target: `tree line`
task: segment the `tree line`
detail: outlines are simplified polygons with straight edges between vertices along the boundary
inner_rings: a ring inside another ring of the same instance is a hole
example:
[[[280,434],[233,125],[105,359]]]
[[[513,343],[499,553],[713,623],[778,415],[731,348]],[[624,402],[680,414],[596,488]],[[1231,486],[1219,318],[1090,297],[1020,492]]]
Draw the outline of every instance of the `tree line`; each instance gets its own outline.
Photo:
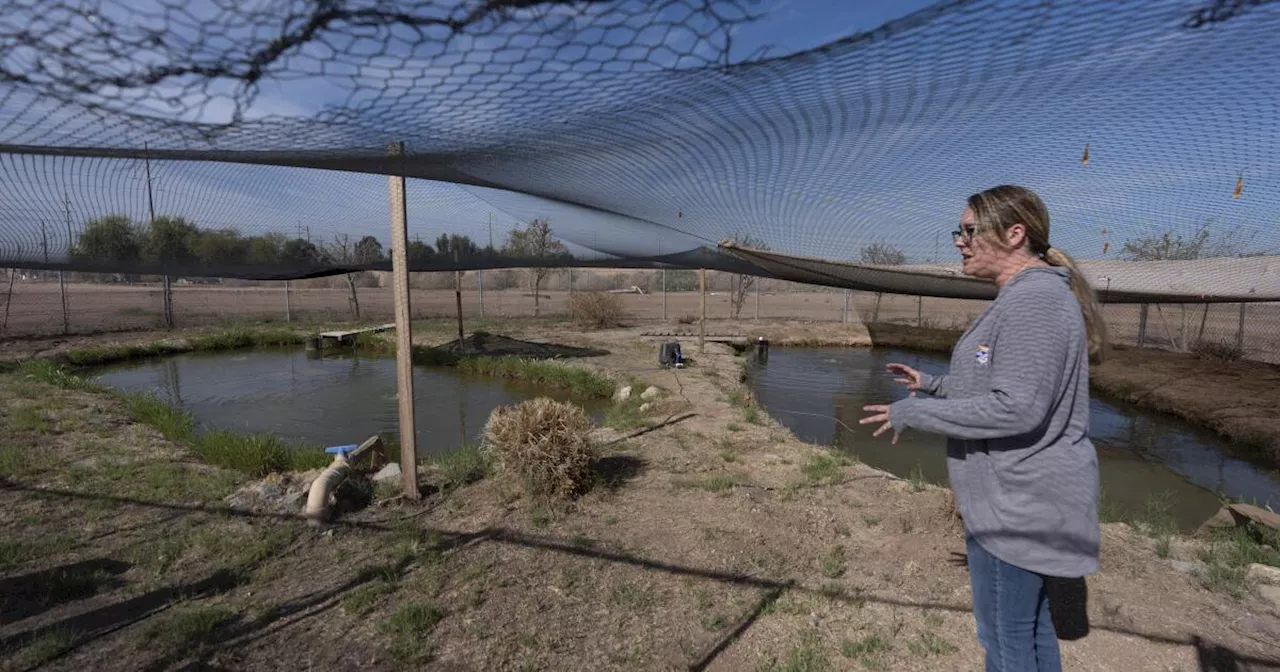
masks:
[[[219,268],[254,266],[316,266],[346,264],[367,265],[387,261],[390,253],[375,236],[364,236],[353,241],[348,234],[338,234],[320,241],[274,233],[247,236],[235,229],[203,229],[182,217],[160,216],[148,222],[136,222],[123,215],[108,215],[87,221],[70,251],[72,261],[109,261],[124,264],[185,264],[194,267]],[[535,220],[526,227],[512,228],[503,247],[497,250],[490,245],[481,247],[465,234],[440,234],[433,243],[411,240],[405,250],[410,264],[442,260],[469,260],[498,256],[573,260],[563,245],[552,237],[550,225],[543,220]]]

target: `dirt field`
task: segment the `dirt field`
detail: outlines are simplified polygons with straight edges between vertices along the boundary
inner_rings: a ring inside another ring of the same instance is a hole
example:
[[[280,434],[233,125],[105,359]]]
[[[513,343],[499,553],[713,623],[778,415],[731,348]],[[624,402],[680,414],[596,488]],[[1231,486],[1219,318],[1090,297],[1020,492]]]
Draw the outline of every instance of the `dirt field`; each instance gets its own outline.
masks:
[[[851,292],[836,291],[812,291],[798,285],[786,285],[797,291],[760,293],[758,312],[755,294],[748,294],[739,316],[743,319],[786,320],[845,323],[872,320],[941,328],[962,328],[985,309],[986,302],[886,295],[877,302],[875,293]],[[353,319],[348,289],[290,289],[287,298],[283,287],[226,288],[202,285],[179,285],[174,288],[175,323],[179,326],[215,325],[254,320],[332,321]],[[80,283],[67,285],[67,330],[74,334],[149,329],[163,326],[162,288],[158,285],[131,286]],[[1149,310],[1145,343],[1158,348],[1201,339],[1235,345],[1240,323],[1239,304],[1212,305],[1206,315],[1203,305],[1167,305]],[[28,337],[63,333],[62,297],[57,282],[19,281],[2,309],[7,311],[1,336]],[[637,322],[696,319],[700,311],[698,292],[671,292],[664,300],[661,294],[619,294],[628,318]],[[1253,304],[1246,308],[1243,348],[1248,359],[1280,363],[1280,304]],[[527,292],[507,290],[484,292],[484,316],[491,317],[531,316],[534,312],[533,296]],[[1139,305],[1111,305],[1104,308],[1112,339],[1119,344],[1136,345],[1139,337]],[[455,294],[449,290],[414,289],[411,300],[413,314],[420,319],[455,315]],[[360,316],[367,321],[390,321],[394,313],[389,288],[369,287],[358,289]],[[570,294],[566,291],[544,291],[539,303],[541,315],[564,315]],[[716,291],[707,297],[707,318],[718,321],[732,318],[729,293]],[[481,316],[480,293],[469,289],[463,293],[464,316]]]
[[[446,495],[435,491],[421,505],[379,504],[342,516],[330,529],[309,528],[289,509],[225,498],[230,492],[294,491],[291,477],[258,483],[195,462],[185,448],[130,420],[119,399],[102,393],[63,389],[11,373],[0,378],[0,419],[7,442],[1,450],[0,582],[4,584],[0,640],[4,669],[126,670],[209,669],[672,670],[981,670],[958,528],[945,490],[895,478],[801,443],[742,399],[737,381],[742,360],[713,343],[683,371],[636,370],[638,362],[652,360],[655,344],[632,329],[578,334],[562,325],[526,321],[508,335],[606,349],[611,354],[575,363],[604,373],[624,371],[662,389],[661,403],[642,430],[597,429],[599,485],[569,508],[551,509],[529,500],[509,480],[494,475]],[[1169,537],[1153,522],[1105,525],[1102,571],[1090,579],[1091,635],[1063,646],[1066,670],[1280,670],[1280,613],[1203,541]],[[821,336],[855,343],[868,338],[861,327],[828,325]],[[814,335],[812,326],[773,325],[775,340]],[[431,345],[451,338],[443,329],[421,331],[420,340]],[[446,473],[429,467],[423,480],[439,485]],[[66,344],[44,343],[45,354]]]

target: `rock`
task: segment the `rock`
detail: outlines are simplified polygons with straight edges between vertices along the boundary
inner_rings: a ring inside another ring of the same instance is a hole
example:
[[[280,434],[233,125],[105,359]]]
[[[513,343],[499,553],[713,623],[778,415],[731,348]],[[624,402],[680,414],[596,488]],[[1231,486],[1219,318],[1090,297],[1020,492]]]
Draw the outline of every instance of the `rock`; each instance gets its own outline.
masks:
[[[390,462],[379,471],[371,478],[375,482],[387,481],[400,478],[402,473],[399,463],[395,462]]]
[[[1265,585],[1261,585],[1257,587],[1259,595],[1270,603],[1275,607],[1280,608],[1280,586]]]
[[[270,482],[266,482],[261,485],[258,490],[258,497],[265,500],[272,500],[282,498],[284,494],[284,489],[278,484]]]
[[[1211,534],[1214,529],[1229,527],[1234,527],[1236,523],[1234,517],[1228,507],[1222,507],[1216,514],[1201,525],[1196,532],[1196,536],[1205,537]]]
[[[1280,569],[1266,565],[1254,563],[1248,566],[1247,573],[1249,580],[1257,584],[1266,584],[1274,586],[1280,586]]]
[[[631,395],[632,390],[631,386],[624,386],[617,391],[614,398],[618,401],[625,401],[629,399]]]
[[[649,403],[644,403],[638,408],[639,412],[643,413],[647,413],[653,408],[653,404]]]
[[[1276,529],[1280,529],[1280,515],[1264,509],[1252,505],[1240,503],[1234,503],[1227,507],[1235,517],[1238,524],[1247,519],[1256,523],[1262,525]]]
[[[660,392],[655,386],[650,386],[645,389],[643,393],[640,395],[642,400],[648,401],[653,399],[659,396]]]

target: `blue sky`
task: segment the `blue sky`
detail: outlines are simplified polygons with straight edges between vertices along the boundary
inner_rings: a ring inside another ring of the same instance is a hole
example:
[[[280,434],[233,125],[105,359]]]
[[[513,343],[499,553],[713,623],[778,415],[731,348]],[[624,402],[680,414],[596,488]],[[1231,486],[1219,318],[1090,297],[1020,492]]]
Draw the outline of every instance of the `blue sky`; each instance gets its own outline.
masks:
[[[461,232],[485,242],[491,220],[497,244],[516,222],[544,216],[577,255],[672,253],[746,233],[780,251],[846,260],[871,241],[898,245],[916,261],[953,260],[949,236],[967,194],[1004,181],[1025,184],[1043,194],[1054,217],[1054,243],[1082,258],[1115,258],[1124,239],[1174,228],[1185,233],[1206,222],[1216,235],[1252,241],[1253,249],[1280,252],[1277,227],[1280,69],[1267,65],[1280,57],[1280,7],[1271,4],[1208,32],[1187,33],[1178,24],[1200,1],[1164,0],[1118,9],[1098,0],[1052,5],[1026,0],[996,0],[941,8],[929,22],[891,38],[836,44],[818,54],[737,70],[732,75],[654,78],[654,74],[561,76],[542,90],[558,92],[546,101],[492,87],[479,93],[454,90],[442,64],[464,61],[468,50],[493,50],[510,36],[460,41],[441,54],[392,42],[399,67],[348,77],[313,46],[301,54],[295,69],[326,68],[327,79],[264,80],[246,118],[308,118],[326,105],[379,103],[354,124],[338,124],[280,136],[317,146],[376,148],[403,128],[412,145],[488,180],[582,204],[571,205],[525,194],[410,179],[410,235],[432,241],[440,232]],[[293,232],[309,225],[313,238],[371,234],[387,240],[385,176],[225,164],[155,162],[158,212],[185,216],[203,226]],[[0,193],[11,206],[0,217],[0,246],[32,245],[39,220],[62,218],[60,191],[69,192],[75,220],[120,211],[145,219],[145,189],[137,162],[48,159],[20,162],[10,158],[0,169]],[[928,7],[925,2],[774,0],[760,4],[766,18],[734,32],[731,60],[761,53],[776,58],[824,45]],[[24,107],[0,89],[0,142],[41,142],[49,136],[96,137],[46,109],[46,119],[18,133]],[[225,97],[210,101],[199,119],[217,122],[233,109]],[[662,35],[678,51],[690,54],[691,35],[678,30]],[[1239,174],[1246,180],[1243,199],[1230,198]],[[221,139],[225,147],[248,143],[232,133]],[[1087,168],[1080,160],[1086,141],[1092,157]]]

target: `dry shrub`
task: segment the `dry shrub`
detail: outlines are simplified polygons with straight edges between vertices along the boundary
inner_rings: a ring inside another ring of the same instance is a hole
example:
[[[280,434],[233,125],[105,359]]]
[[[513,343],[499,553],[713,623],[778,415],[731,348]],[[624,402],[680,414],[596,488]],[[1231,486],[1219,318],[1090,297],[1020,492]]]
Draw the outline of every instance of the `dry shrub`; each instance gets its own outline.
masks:
[[[684,325],[692,324],[698,322],[699,318],[697,315],[691,314],[686,314],[677,318],[678,323]]]
[[[582,409],[574,405],[540,397],[514,405],[495,408],[485,427],[485,448],[500,471],[519,478],[531,496],[540,499],[568,499],[587,491],[592,486],[594,450],[588,438],[591,428],[589,419]]]
[[[623,308],[621,300],[615,295],[598,292],[580,292],[572,295],[569,302],[569,310],[573,320],[579,326],[585,328],[608,328],[620,326],[623,315]]]
[[[1193,353],[1202,358],[1219,360],[1229,362],[1237,361],[1243,358],[1244,351],[1233,343],[1202,339],[1194,343],[1190,349]]]

